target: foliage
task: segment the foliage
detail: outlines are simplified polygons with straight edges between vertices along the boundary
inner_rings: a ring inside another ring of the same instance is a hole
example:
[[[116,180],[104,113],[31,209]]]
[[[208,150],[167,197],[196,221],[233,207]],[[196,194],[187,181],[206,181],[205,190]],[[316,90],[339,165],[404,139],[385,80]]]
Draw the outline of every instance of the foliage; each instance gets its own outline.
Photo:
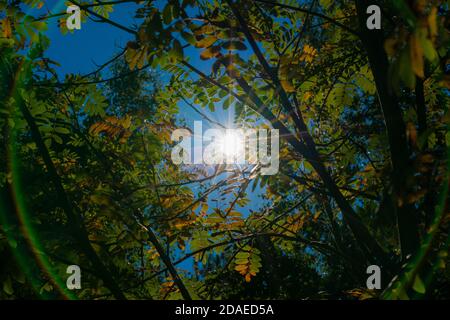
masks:
[[[448,260],[449,202],[449,56],[448,1],[378,1],[383,8],[383,29],[377,32],[365,29],[367,1],[221,1],[215,0],[121,1],[105,4],[98,1],[67,1],[81,6],[84,21],[91,19],[129,33],[130,38],[124,50],[88,75],[70,74],[60,81],[59,64],[45,56],[51,40],[44,33],[53,17],[60,17],[61,32],[65,33],[65,12],[32,16],[25,14],[25,7],[39,11],[44,1],[0,1],[0,72],[2,87],[0,94],[1,159],[0,184],[2,190],[0,239],[2,298],[34,297],[91,299],[96,298],[137,299],[299,298],[388,299],[448,298],[450,281]],[[244,127],[280,129],[280,173],[272,176],[261,176],[260,167],[178,167],[170,160],[172,130],[185,125],[181,108],[193,105],[202,116],[221,110],[234,110],[234,124]],[[65,267],[71,263],[83,267],[83,289],[74,293],[65,289]],[[371,263],[383,267],[383,292],[365,290],[366,269]],[[112,19],[128,1],[135,3],[137,26],[123,26]],[[257,190],[261,190],[262,206],[256,210],[250,209]],[[181,262],[189,262],[193,267],[182,270]],[[214,198],[224,205],[213,207]]]

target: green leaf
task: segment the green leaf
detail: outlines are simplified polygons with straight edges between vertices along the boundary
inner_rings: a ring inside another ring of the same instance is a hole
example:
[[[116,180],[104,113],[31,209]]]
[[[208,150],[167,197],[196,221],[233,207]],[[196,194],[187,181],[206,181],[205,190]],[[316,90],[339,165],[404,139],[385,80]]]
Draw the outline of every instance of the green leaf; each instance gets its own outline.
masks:
[[[357,76],[355,83],[363,90],[368,93],[372,95],[376,93],[376,88],[372,74],[370,68],[368,64],[367,64],[361,68],[360,72]]]
[[[40,290],[40,294],[42,294],[44,291],[49,292],[53,290],[53,287],[51,283],[49,282],[46,283],[42,286]]]
[[[55,141],[56,142],[59,144],[62,144],[63,142],[63,140],[57,135],[53,135],[52,137]]]
[[[12,238],[8,238],[8,241],[11,248],[15,249],[17,246],[17,242],[16,240]]]
[[[231,98],[230,99],[229,97],[225,99],[222,105],[222,107],[225,111],[226,110],[230,107],[232,101]]]
[[[110,13],[113,11],[113,7],[112,5],[108,5],[104,4],[105,5],[95,6],[93,10],[98,14],[105,18],[109,18]]]
[[[69,134],[70,132],[70,130],[66,128],[62,127],[55,127],[55,131],[58,133],[63,134]]]
[[[415,75],[411,67],[410,48],[408,45],[402,52],[398,61],[399,65],[400,78],[404,83],[407,86],[412,89],[415,87],[416,79]]]
[[[19,270],[17,270],[13,276],[15,280],[21,284],[25,284],[26,280],[24,273]]]
[[[425,57],[430,61],[433,61],[438,58],[438,55],[435,49],[431,40],[427,39],[422,39],[421,42],[424,52]]]
[[[241,251],[236,254],[236,259],[248,260],[248,259],[250,256],[250,252],[242,251]]]
[[[172,7],[174,7],[170,4],[167,4],[164,9],[162,14],[163,16],[163,20],[165,24],[170,24],[170,21],[171,23],[173,17],[172,14]]]
[[[194,45],[196,44],[196,40],[193,34],[189,33],[190,32],[181,31],[180,33],[182,38],[189,43],[189,44]]]
[[[3,290],[6,294],[11,295],[14,293],[12,286],[11,278],[9,277],[7,277],[5,281],[3,283]]]
[[[417,19],[414,13],[408,3],[404,0],[396,0],[398,1],[393,1],[392,4],[396,10],[397,10],[401,17],[403,17],[406,21],[411,30],[412,30],[416,27],[417,23]]]
[[[420,275],[416,275],[413,286],[413,289],[417,292],[423,294],[425,294],[426,290],[425,286],[423,282],[419,276]]]
[[[175,58],[179,60],[182,60],[184,55],[183,53],[183,49],[180,43],[177,39],[175,39],[173,45],[173,53]]]

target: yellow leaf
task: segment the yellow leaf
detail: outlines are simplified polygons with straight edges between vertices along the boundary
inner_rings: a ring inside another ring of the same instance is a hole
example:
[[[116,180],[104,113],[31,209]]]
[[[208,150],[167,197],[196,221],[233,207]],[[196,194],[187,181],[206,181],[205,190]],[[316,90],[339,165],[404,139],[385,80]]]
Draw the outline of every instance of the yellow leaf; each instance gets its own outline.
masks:
[[[220,52],[220,48],[217,46],[213,46],[211,47],[206,49],[200,54],[200,58],[203,60],[206,60],[214,57]]]
[[[136,49],[129,47],[128,47],[126,52],[125,54],[125,58],[129,65],[130,70],[133,70],[135,66],[135,60],[134,62],[136,55],[137,57],[138,52]]]
[[[412,69],[417,76],[421,78],[424,78],[424,64],[423,49],[420,44],[420,41],[418,33],[414,33],[410,38],[410,53]]]
[[[446,87],[448,89],[450,89],[450,77],[449,75],[445,75],[444,74],[443,79],[440,83],[440,85]]]
[[[236,78],[240,77],[240,73],[239,70],[233,65],[231,64],[227,66],[227,74],[232,78]]]
[[[321,214],[321,211],[317,211],[314,216],[313,219],[315,222],[316,222]]]
[[[123,120],[122,127],[126,129],[130,128],[131,124],[131,116],[127,115]]]
[[[4,19],[3,23],[2,23],[4,27],[3,28],[3,34],[4,38],[11,38],[12,34],[11,22],[9,18],[8,17]]]
[[[199,202],[196,202],[192,205],[191,210],[191,211],[195,211],[201,204],[201,202],[197,201]]]
[[[428,23],[431,36],[434,39],[438,34],[438,24],[437,26],[438,9],[435,7],[433,7],[428,18]]]
[[[417,131],[415,126],[412,122],[408,122],[407,125],[407,136],[410,141],[412,145],[416,145],[417,139]]]
[[[407,198],[406,200],[408,204],[414,203],[418,201],[424,197],[427,191],[428,190],[420,190],[414,193],[408,194]]]
[[[284,90],[288,93],[290,93],[295,92],[295,88],[291,82],[292,81],[286,80],[280,80],[280,82]]]
[[[235,270],[239,272],[240,272],[247,269],[248,268],[247,265],[243,264],[239,264],[235,266]]]
[[[175,227],[178,229],[182,229],[182,228],[191,224],[190,221],[181,221],[183,220],[180,221],[175,223]]]
[[[199,48],[205,48],[210,46],[215,42],[217,41],[217,37],[213,36],[208,36],[210,37],[206,37],[198,41],[196,41],[195,46]]]
[[[206,24],[195,30],[194,33],[196,35],[200,35],[211,34],[215,32],[216,31],[216,27],[210,24]]]
[[[202,205],[199,213],[202,214],[206,214],[206,213],[208,210],[208,204],[206,203],[202,203]]]
[[[419,157],[419,159],[420,163],[423,164],[432,164],[434,161],[433,155],[429,154],[426,154]]]
[[[314,58],[317,54],[317,50],[313,47],[306,44],[303,49],[303,52],[300,58],[301,61],[305,61],[311,64]]]
[[[392,57],[395,56],[396,52],[397,42],[398,44],[397,39],[391,38],[387,38],[384,44],[384,48],[388,56]]]
[[[303,96],[303,100],[306,101],[310,99],[313,95],[309,90],[307,93],[306,91],[304,95]]]
[[[228,215],[228,217],[242,217],[242,214],[239,212],[235,211],[231,211]]]

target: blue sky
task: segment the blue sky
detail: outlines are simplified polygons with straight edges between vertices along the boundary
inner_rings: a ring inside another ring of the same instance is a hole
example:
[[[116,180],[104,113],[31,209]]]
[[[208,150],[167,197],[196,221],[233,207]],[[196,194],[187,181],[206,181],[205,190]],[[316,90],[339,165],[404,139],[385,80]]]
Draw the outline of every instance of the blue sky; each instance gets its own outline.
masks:
[[[122,50],[126,45],[128,41],[134,40],[134,36],[124,31],[105,23],[94,22],[88,19],[82,26],[81,30],[76,30],[72,33],[62,34],[58,26],[58,18],[52,18],[48,24],[49,28],[46,34],[50,39],[51,44],[47,52],[47,56],[53,60],[60,63],[61,67],[57,69],[58,74],[62,80],[66,74],[86,74],[95,70],[102,64],[107,61]],[[126,26],[139,25],[140,21],[134,18],[136,9],[140,6],[132,3],[124,3],[114,7],[115,10],[110,14],[110,19],[121,24]],[[210,118],[228,126],[233,124],[234,112],[233,107],[225,111],[221,108],[221,105],[217,105],[214,115],[206,108],[203,112]],[[191,62],[205,72],[209,73],[211,64],[200,60],[197,50],[192,48],[186,48],[185,55],[189,57]],[[194,120],[201,120],[198,114],[185,104],[180,103],[180,117],[184,118],[187,125],[192,125]],[[53,7],[46,5],[36,12],[40,15],[44,14],[48,10],[54,13],[64,12],[66,8],[63,1],[54,1],[59,3]],[[169,77],[161,71],[160,75],[163,80]],[[204,127],[208,128],[206,122]]]

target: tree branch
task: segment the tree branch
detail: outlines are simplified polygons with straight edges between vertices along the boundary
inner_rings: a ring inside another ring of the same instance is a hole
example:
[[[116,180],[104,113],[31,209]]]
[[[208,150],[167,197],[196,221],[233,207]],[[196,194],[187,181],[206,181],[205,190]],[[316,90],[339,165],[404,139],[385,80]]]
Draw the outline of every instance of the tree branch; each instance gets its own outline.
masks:
[[[49,177],[58,195],[62,208],[67,215],[68,223],[73,230],[73,235],[94,267],[102,275],[102,279],[106,285],[117,299],[125,299],[125,297],[112,276],[91,245],[87,232],[83,225],[82,218],[72,207],[66,193],[59,176],[52,161],[48,150],[44,143],[38,128],[33,117],[27,107],[26,104],[18,90],[16,90],[15,97],[17,104],[23,115],[31,131],[32,136],[40,153],[43,158]]]
[[[190,294],[179,275],[170,258],[166,253],[163,247],[159,241],[157,237],[151,228],[147,227],[140,223],[141,227],[145,229],[149,235],[149,239],[157,251],[170,273],[175,283],[179,288],[182,295],[185,300],[193,300]]]
[[[350,28],[334,19],[320,13],[314,12],[310,10],[302,8],[284,4],[278,3],[274,1],[262,0],[252,0],[254,1],[262,3],[273,6],[276,6],[301,12],[310,14],[311,15],[321,18],[333,24],[354,35],[358,37],[358,39],[361,35],[356,31]]]
[[[81,9],[98,18],[102,21],[109,24],[114,26],[128,33],[135,35],[137,35],[137,32],[134,30],[130,29],[100,15],[86,7],[83,7],[78,1],[70,0],[68,1],[70,2],[77,6]]]

